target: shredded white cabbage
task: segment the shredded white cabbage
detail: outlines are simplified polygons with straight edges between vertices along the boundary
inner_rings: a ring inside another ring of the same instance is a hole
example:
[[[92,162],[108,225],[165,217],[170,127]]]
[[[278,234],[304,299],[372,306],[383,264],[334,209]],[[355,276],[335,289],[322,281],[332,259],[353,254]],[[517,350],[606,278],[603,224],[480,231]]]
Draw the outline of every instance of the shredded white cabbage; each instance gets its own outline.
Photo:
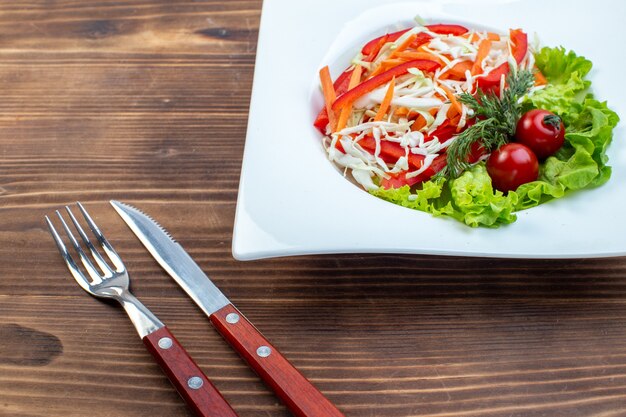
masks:
[[[474,94],[481,80],[503,64],[508,64],[511,71],[532,70],[535,64],[534,52],[539,46],[537,40],[532,44],[519,64],[513,56],[511,36],[503,34],[496,41],[485,31],[471,31],[463,36],[443,35],[430,31],[421,19],[416,18],[418,24],[394,41],[384,44],[372,62],[366,62],[366,57],[359,53],[352,61],[352,65],[361,66],[364,81],[387,60],[386,64],[402,58],[405,62],[423,56],[409,53],[403,57],[399,47],[418,34],[424,33],[432,37],[416,52],[431,54],[441,65],[432,75],[415,68],[409,68],[408,72],[394,79],[393,93],[387,110],[376,118],[390,88],[390,83],[375,88],[354,101],[346,125],[338,132],[327,132],[324,144],[329,159],[348,173],[366,190],[376,190],[380,181],[403,173],[407,179],[418,177],[426,172],[438,156],[443,155],[473,116],[473,111],[462,103],[453,105],[448,98],[448,92],[457,95],[464,93]],[[477,72],[474,65],[480,43],[489,37],[491,49],[482,61]],[[455,115],[456,132],[451,137],[449,132],[443,137],[440,130],[448,121],[451,114]],[[503,75],[500,80],[500,91],[504,91],[505,79]],[[544,87],[531,88],[530,94]]]

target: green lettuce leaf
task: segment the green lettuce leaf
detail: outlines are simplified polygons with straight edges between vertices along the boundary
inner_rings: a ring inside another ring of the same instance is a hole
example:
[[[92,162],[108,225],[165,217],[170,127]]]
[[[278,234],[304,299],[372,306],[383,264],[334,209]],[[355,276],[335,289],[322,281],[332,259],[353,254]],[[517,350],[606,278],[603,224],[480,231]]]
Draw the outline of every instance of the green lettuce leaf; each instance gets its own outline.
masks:
[[[454,217],[454,210],[446,197],[441,196],[444,190],[443,182],[428,181],[422,184],[422,189],[414,193],[408,185],[400,188],[393,188],[387,189],[381,188],[368,191],[373,195],[398,205],[409,208],[430,213],[436,216],[445,215]]]
[[[576,105],[576,96],[581,92],[587,89],[586,84],[577,72],[574,72],[566,83],[562,84],[553,84],[549,85],[544,89],[536,91],[529,99],[527,105],[523,107],[527,110],[534,108],[546,109],[560,116],[564,121],[568,121],[572,120],[572,112],[576,110],[572,107]]]
[[[550,83],[542,90],[537,91],[526,99],[525,108],[542,108],[556,113],[563,119],[566,129],[565,144],[554,156],[550,157],[540,165],[540,174],[537,181],[520,186],[516,191],[518,198],[516,210],[528,209],[556,198],[560,198],[571,192],[602,185],[610,178],[611,172],[606,151],[612,139],[614,127],[619,123],[619,117],[615,112],[608,108],[607,103],[595,100],[591,94],[586,94],[592,83],[584,79],[592,67],[592,62],[561,47],[557,48],[544,48],[535,55],[537,66]]]
[[[544,48],[535,56],[537,67],[547,79],[549,83],[544,89],[537,91],[528,99],[527,108],[539,108],[548,110],[560,116],[567,121],[573,110],[572,106],[577,104],[576,97],[589,88],[591,83],[584,78],[592,68],[592,63],[583,57],[579,57],[572,51],[566,52],[564,48]]]
[[[519,197],[514,193],[509,193],[505,195],[501,192],[493,189],[491,179],[487,172],[485,165],[481,163],[464,172],[460,177],[449,182],[452,199],[452,205],[461,216],[461,220],[470,227],[486,226],[493,227],[514,222],[516,218],[513,212]]]
[[[405,207],[427,212],[437,216],[445,215],[460,221],[471,227],[483,226],[488,227],[496,227],[514,222],[517,218],[513,213],[518,199],[515,193],[504,195],[499,191],[494,191],[490,178],[483,163],[481,163],[464,172],[460,177],[454,180],[448,180],[428,181],[422,184],[421,189],[413,192],[408,185],[397,189],[381,189],[369,191],[374,195],[388,201]]]
[[[551,48],[545,47],[535,54],[535,63],[544,76],[548,79],[549,83],[557,85],[562,84],[567,84],[571,78],[572,74],[577,73],[580,78],[584,77],[592,70],[592,62],[581,56],[576,55],[572,50],[568,52],[562,47]],[[588,87],[591,83],[586,81]]]
[[[619,121],[618,115],[608,107],[606,102],[600,102],[587,93],[591,83],[584,78],[592,68],[592,62],[560,47],[556,48],[543,48],[535,57],[537,66],[549,81],[549,85],[525,98],[524,109],[542,108],[560,115],[566,127],[565,144],[558,152],[541,163],[538,180],[521,186],[515,191],[505,195],[493,189],[490,178],[483,163],[479,163],[454,180],[431,180],[422,184],[421,189],[414,191],[407,186],[397,189],[381,189],[370,191],[373,195],[402,206],[430,213],[437,216],[449,216],[472,227],[497,227],[514,222],[516,218],[514,212],[530,208],[575,191],[602,185],[610,178],[611,172],[606,151],[613,137],[613,130]]]
[[[607,103],[602,103],[588,96],[583,102],[572,103],[573,118],[571,123],[566,123],[565,145],[559,151],[540,165],[540,175],[538,181],[522,185],[516,191],[519,198],[516,209],[521,210],[533,207],[555,198],[560,198],[570,192],[602,185],[610,178],[611,168],[607,166],[608,160],[606,151],[613,137],[613,129],[619,121],[617,114],[608,108]]]

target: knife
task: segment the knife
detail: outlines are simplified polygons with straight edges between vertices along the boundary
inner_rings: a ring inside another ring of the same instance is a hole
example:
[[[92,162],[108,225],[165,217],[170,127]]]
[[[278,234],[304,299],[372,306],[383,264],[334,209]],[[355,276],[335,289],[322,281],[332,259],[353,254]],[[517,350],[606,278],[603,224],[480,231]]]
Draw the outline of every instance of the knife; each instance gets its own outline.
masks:
[[[216,329],[284,403],[296,417],[343,417],[342,413],[271,344],[265,338],[227,298],[201,269],[180,244],[176,242],[166,230],[150,217],[139,210],[127,204],[112,200],[111,204],[126,223],[156,260],[183,289],[209,318]]]

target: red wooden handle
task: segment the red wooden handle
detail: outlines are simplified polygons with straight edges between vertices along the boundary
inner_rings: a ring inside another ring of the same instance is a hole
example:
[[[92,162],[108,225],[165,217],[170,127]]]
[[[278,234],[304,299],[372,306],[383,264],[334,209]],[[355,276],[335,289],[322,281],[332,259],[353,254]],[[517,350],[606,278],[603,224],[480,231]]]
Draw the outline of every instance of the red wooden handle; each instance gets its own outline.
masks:
[[[157,362],[181,396],[198,417],[237,417],[237,415],[214,385],[209,380],[168,329],[164,327],[142,338],[144,343]]]
[[[295,417],[343,417],[343,414],[286,359],[261,334],[233,305],[229,304],[210,316],[210,320],[220,333],[227,341],[248,363],[287,406]]]

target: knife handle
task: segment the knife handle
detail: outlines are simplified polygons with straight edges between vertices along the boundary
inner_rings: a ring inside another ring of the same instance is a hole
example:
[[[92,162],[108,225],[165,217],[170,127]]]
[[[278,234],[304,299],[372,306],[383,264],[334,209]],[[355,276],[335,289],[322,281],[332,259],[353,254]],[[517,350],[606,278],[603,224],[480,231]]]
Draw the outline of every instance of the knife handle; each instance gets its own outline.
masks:
[[[277,395],[285,404],[295,417],[344,417],[342,413],[316,388],[273,346],[262,335],[231,303],[209,316],[211,322],[225,339],[248,363],[261,378]]]
[[[165,326],[142,338],[147,348],[191,410],[199,417],[236,417],[238,416],[214,385],[210,382],[206,376],[168,329]]]

